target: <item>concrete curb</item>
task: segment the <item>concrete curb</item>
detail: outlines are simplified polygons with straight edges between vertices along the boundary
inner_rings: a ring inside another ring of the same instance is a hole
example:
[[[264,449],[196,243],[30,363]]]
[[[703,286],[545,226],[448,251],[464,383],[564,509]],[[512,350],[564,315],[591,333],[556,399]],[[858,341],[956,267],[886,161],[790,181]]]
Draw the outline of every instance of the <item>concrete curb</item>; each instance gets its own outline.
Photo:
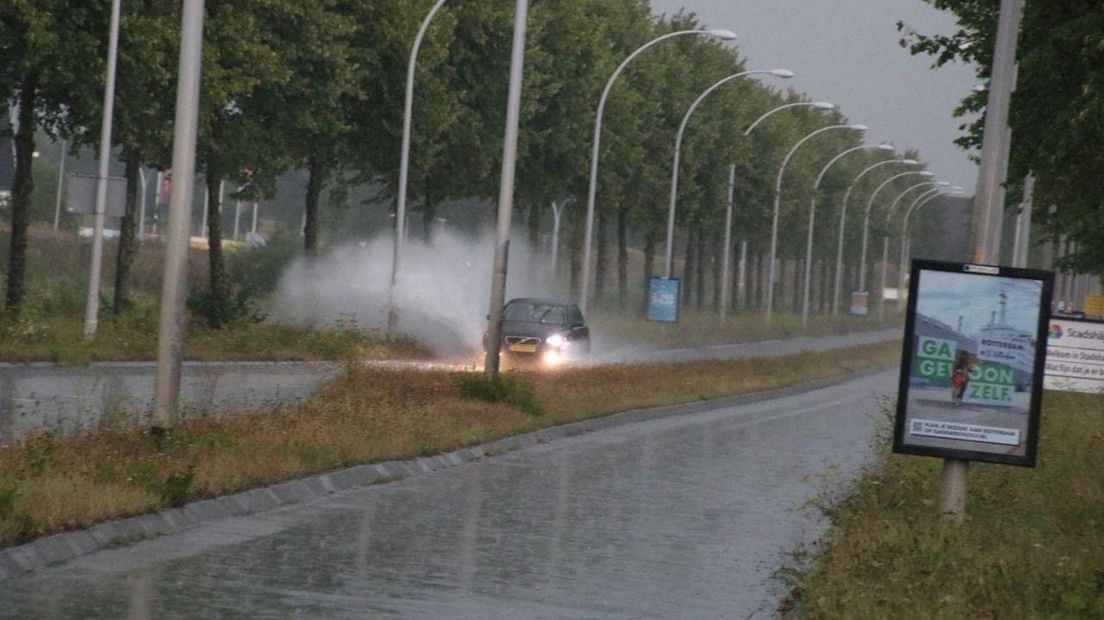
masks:
[[[21,545],[0,550],[0,582],[29,575],[46,568],[60,565],[96,551],[176,533],[227,518],[261,513],[282,506],[298,504],[344,491],[420,476],[559,439],[618,426],[764,401],[811,391],[882,372],[886,368],[875,368],[844,375],[811,381],[773,390],[681,404],[627,411],[546,428],[428,457],[359,465],[224,496],[192,502],[179,508],[101,523],[87,529],[56,534]]]

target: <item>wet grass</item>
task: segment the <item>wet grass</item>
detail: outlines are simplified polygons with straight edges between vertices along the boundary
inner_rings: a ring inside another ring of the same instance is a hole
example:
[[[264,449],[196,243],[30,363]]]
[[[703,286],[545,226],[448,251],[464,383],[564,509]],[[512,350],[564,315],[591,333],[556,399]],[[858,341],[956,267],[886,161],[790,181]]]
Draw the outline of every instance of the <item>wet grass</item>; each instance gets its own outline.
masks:
[[[531,398],[493,403],[462,394],[463,373],[370,370],[353,368],[307,403],[257,415],[192,421],[177,427],[168,439],[157,441],[145,432],[106,432],[64,440],[43,435],[0,450],[0,545],[10,545],[60,531],[90,526],[99,521],[162,509],[186,501],[219,495],[356,464],[428,455],[562,423],[627,410],[759,391],[886,365],[899,356],[899,344],[891,343],[776,359],[563,369],[552,372],[515,372],[509,374],[513,392],[531,393]],[[540,405],[539,417],[526,411],[527,403]]]
[[[892,455],[858,481],[850,497],[827,512],[835,524],[809,573],[803,576],[787,606],[798,605],[804,618],[1104,618],[1104,396],[1049,392],[1045,396],[1038,467],[1034,469],[982,464],[971,464],[967,516],[962,526],[953,527],[937,516],[941,461],[930,458]]]
[[[643,321],[636,317],[598,312],[594,313],[590,319],[592,330],[600,341],[629,342],[636,344],[649,344],[659,347],[687,347],[752,342],[801,336],[822,336],[900,327],[903,323],[895,310],[887,309],[885,318],[878,318],[876,309],[871,316],[863,317],[847,315],[811,314],[807,325],[803,324],[800,314],[778,312],[769,323],[762,314],[744,313],[730,316],[722,322],[716,312],[693,309],[684,309],[677,324],[663,324]]]

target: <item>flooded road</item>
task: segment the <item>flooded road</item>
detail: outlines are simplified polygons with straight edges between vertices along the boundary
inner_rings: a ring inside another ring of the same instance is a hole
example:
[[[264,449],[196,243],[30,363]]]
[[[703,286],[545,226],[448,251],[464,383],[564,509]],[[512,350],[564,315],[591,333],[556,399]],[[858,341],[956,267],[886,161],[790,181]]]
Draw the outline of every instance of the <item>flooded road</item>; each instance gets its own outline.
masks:
[[[784,564],[786,551],[817,540],[825,524],[807,504],[824,487],[824,479],[845,480],[868,458],[878,415],[877,396],[895,391],[895,373],[885,372],[833,386],[762,402],[617,427],[554,442],[392,484],[341,493],[324,500],[199,527],[182,534],[91,554],[68,564],[5,583],[0,593],[0,617],[25,618],[723,618],[770,617],[784,589],[771,575]]]

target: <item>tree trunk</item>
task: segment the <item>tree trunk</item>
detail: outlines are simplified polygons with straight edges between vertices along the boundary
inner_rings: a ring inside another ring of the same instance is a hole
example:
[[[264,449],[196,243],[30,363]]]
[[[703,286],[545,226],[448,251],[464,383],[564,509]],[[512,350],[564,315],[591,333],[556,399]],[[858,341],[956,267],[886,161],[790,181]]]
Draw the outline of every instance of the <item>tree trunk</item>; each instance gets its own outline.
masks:
[[[11,202],[11,228],[6,297],[6,308],[10,318],[18,318],[24,298],[25,290],[26,252],[28,245],[27,231],[29,226],[34,177],[32,172],[35,134],[36,80],[32,77],[26,77],[21,85],[19,96],[19,128],[14,137],[16,156]]]
[[[648,303],[648,291],[650,279],[654,276],[654,260],[656,251],[657,239],[657,234],[654,228],[648,230],[645,236],[644,253],[643,278],[643,296],[642,313],[646,315]]]
[[[595,275],[595,284],[594,305],[598,305],[602,299],[605,288],[606,274],[608,270],[609,254],[608,234],[609,220],[607,213],[599,212],[597,218],[596,260]]]
[[[426,245],[432,245],[433,226],[435,221],[437,208],[436,198],[433,194],[432,188],[432,184],[427,176],[425,180],[424,199],[422,210],[423,238]]]
[[[570,297],[573,299],[578,299],[580,290],[582,241],[584,234],[580,220],[582,218],[571,218],[567,221],[571,223],[568,228],[569,232],[569,249],[568,253],[570,257],[569,290]]]
[[[304,252],[307,257],[313,258],[319,256],[319,234],[320,230],[319,213],[320,196],[326,180],[326,172],[322,159],[313,153],[308,159],[308,179],[305,203]]]
[[[711,306],[714,312],[718,312],[722,303],[721,294],[722,284],[721,280],[722,276],[722,271],[721,266],[723,259],[722,241],[719,230],[714,229],[711,240],[711,259],[712,289]]]
[[[708,262],[705,255],[706,239],[706,234],[702,225],[698,225],[696,235],[696,258],[697,262],[696,271],[697,278],[696,289],[696,305],[699,310],[703,309],[706,296],[706,280],[705,275]]]
[[[208,212],[207,222],[208,228],[209,258],[209,289],[208,324],[215,329],[219,329],[230,320],[229,311],[231,290],[229,275],[226,269],[221,243],[221,211],[219,185],[219,174],[212,173],[214,167],[208,166],[207,176]]]
[[[618,243],[618,254],[617,258],[618,272],[618,307],[623,310],[627,302],[628,282],[628,254],[627,250],[628,238],[628,209],[623,205],[618,211],[617,233]]]
[[[530,264],[532,268],[532,273],[536,274],[543,263],[541,259],[540,246],[540,229],[542,210],[542,203],[538,200],[533,200],[528,211],[528,237]]]
[[[684,275],[682,284],[684,288],[682,302],[685,307],[692,303],[695,278],[694,268],[695,266],[695,231],[693,227],[688,227],[687,239],[685,251],[684,266]]]
[[[131,305],[129,297],[129,273],[138,248],[136,231],[137,223],[138,192],[141,158],[139,153],[129,150],[125,157],[125,172],[126,184],[125,213],[121,221],[116,264],[115,283],[113,302],[113,315],[118,316]]]

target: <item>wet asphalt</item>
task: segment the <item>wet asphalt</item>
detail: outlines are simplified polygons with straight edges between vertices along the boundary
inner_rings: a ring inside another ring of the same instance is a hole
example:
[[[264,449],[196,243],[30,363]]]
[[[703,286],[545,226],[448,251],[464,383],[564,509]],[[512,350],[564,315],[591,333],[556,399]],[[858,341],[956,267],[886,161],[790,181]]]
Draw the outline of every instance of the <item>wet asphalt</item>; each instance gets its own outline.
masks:
[[[763,402],[628,425],[565,439],[416,478],[339,494],[327,499],[200,527],[185,533],[92,554],[68,564],[4,583],[0,593],[0,618],[770,618],[786,586],[774,575],[791,564],[789,552],[815,543],[826,524],[809,502],[850,478],[872,454],[870,445],[880,418],[877,397],[895,390],[895,372],[883,372],[834,386]]]

